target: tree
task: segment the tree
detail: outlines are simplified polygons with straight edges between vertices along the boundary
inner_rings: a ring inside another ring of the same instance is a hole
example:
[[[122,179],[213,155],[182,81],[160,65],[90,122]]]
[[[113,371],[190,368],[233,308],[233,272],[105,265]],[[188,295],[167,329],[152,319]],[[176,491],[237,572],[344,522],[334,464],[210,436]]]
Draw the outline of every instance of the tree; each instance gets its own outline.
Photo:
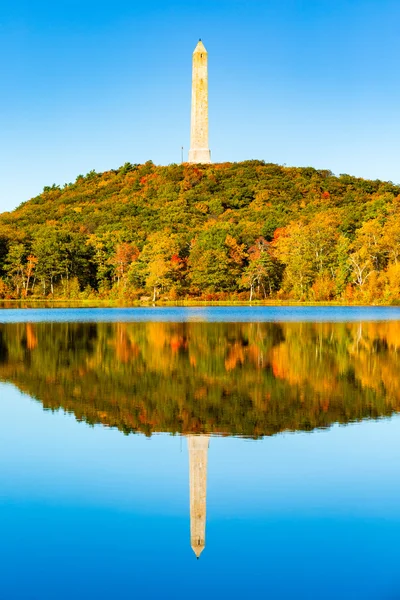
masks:
[[[15,243],[10,246],[5,263],[5,270],[13,286],[16,290],[17,297],[19,297],[21,290],[25,290],[26,284],[25,264],[26,252],[24,245],[20,243]]]
[[[399,214],[396,214],[389,217],[381,231],[381,236],[380,245],[381,249],[386,255],[389,261],[397,265],[400,261],[400,221]]]
[[[29,254],[27,258],[25,272],[26,276],[25,295],[25,297],[28,293],[30,282],[35,270],[38,260],[33,254]]]
[[[353,242],[350,247],[349,263],[352,271],[353,282],[361,289],[373,273],[378,271],[384,267],[386,263],[385,249],[382,237],[382,225],[378,219],[373,219],[363,224],[357,231]]]
[[[249,301],[251,302],[253,298],[254,288],[257,287],[259,292],[262,288],[264,298],[278,288],[281,271],[281,268],[278,262],[272,255],[269,248],[269,244],[264,238],[260,237],[256,241],[254,245],[249,250],[249,260],[248,264],[243,271],[240,281],[240,286],[250,290],[250,294]]]
[[[305,298],[317,277],[321,280],[328,275],[333,278],[337,269],[337,243],[339,236],[336,226],[337,220],[335,214],[327,213],[314,218],[309,223],[299,222],[294,222],[284,228],[276,230],[272,244],[276,258],[285,266],[283,285],[285,289],[299,299]]]
[[[244,245],[239,243],[229,232],[229,224],[213,225],[192,241],[188,262],[190,272],[189,276],[194,289],[201,292],[206,291],[210,292],[229,291],[234,289],[246,256]]]
[[[132,262],[138,258],[139,251],[134,245],[130,243],[125,242],[117,245],[115,253],[110,260],[111,265],[113,266],[114,271],[114,275],[116,278],[119,286],[121,280],[124,279]]]
[[[43,231],[35,239],[32,246],[34,255],[37,257],[36,274],[41,281],[43,289],[43,294],[46,295],[46,290],[49,285],[52,296],[54,293],[54,284],[56,280],[65,271],[64,257],[57,239],[56,231]]]
[[[148,263],[148,273],[146,279],[146,287],[153,290],[153,294],[152,299],[154,303],[156,299],[159,289],[167,288],[169,283],[169,277],[171,272],[171,268],[163,256],[157,255]]]
[[[92,261],[95,268],[96,278],[96,287],[102,291],[109,289],[113,277],[114,267],[112,258],[116,242],[116,235],[110,232],[108,232],[102,235],[93,234],[89,235],[86,241],[87,246],[89,247],[92,255]]]
[[[151,234],[136,262],[131,265],[129,276],[130,282],[136,287],[145,289],[152,292],[153,303],[161,291],[167,291],[173,283],[173,274],[176,260],[171,258],[179,256],[179,244],[176,236],[171,234],[166,230]]]
[[[273,243],[274,253],[278,260],[285,266],[283,282],[283,288],[299,299],[303,298],[313,283],[316,273],[313,250],[306,227],[301,223],[292,223],[292,224],[275,232]]]

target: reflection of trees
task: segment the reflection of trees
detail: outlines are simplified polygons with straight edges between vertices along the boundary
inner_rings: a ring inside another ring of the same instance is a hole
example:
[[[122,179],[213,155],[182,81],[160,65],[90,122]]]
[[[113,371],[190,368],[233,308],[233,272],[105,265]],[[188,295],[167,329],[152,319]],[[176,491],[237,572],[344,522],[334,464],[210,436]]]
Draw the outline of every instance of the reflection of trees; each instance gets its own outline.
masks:
[[[55,323],[0,325],[0,379],[13,383],[42,402],[46,409],[62,409],[74,413],[77,419],[116,427],[125,432],[139,431],[149,434],[156,431],[221,433],[254,436],[269,435],[286,430],[305,430],[372,417],[387,416],[400,409],[400,390],[398,383],[400,360],[400,323],[336,324],[289,323],[285,324],[168,323],[103,324]]]

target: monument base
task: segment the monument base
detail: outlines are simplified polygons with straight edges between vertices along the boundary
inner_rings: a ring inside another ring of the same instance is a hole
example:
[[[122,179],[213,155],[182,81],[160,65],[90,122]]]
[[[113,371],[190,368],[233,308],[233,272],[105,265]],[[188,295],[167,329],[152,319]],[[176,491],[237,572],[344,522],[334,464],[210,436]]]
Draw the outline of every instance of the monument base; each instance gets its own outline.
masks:
[[[206,164],[211,163],[211,154],[210,149],[202,148],[199,148],[195,149],[190,149],[189,154],[189,163],[198,164]]]

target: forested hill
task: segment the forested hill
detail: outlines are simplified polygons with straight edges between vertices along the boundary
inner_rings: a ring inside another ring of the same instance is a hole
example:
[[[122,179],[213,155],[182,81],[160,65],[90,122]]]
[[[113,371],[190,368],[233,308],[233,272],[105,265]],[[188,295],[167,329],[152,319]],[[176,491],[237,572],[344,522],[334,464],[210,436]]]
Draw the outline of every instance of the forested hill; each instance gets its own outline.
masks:
[[[400,301],[400,187],[388,182],[372,181],[310,168],[289,168],[257,161],[231,164],[155,166],[151,161],[141,165],[126,164],[117,170],[79,175],[74,183],[44,188],[43,193],[23,204],[13,212],[0,215],[0,297],[7,298],[51,296],[69,298],[88,297],[138,299],[144,296],[154,299],[201,297],[206,299],[265,298],[395,303]]]

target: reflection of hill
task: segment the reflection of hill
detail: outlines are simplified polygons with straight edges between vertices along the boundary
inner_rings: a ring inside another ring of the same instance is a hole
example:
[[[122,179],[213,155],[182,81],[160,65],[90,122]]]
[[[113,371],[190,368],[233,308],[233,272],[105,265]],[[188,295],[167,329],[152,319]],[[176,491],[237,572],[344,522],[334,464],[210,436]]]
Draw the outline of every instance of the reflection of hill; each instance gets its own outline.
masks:
[[[208,432],[250,436],[270,435],[287,430],[306,430],[373,417],[387,416],[400,409],[400,388],[398,384],[400,361],[400,323],[357,324],[267,323],[261,324],[181,323],[91,324],[66,323],[12,324],[0,326],[0,377],[39,400],[46,409],[62,409],[74,413],[77,419],[117,427],[126,433],[140,431],[146,434],[163,431],[190,433]]]

